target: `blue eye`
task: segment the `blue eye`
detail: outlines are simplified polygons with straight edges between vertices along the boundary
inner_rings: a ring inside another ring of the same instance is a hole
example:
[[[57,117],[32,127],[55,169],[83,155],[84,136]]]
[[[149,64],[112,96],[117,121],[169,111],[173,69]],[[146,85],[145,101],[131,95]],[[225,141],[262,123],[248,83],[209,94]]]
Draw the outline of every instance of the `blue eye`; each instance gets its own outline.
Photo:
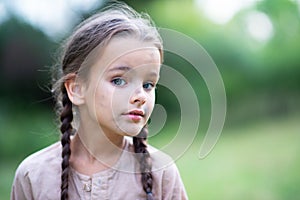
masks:
[[[147,90],[150,90],[154,88],[155,86],[153,83],[149,82],[144,84],[143,83],[143,88]]]
[[[123,86],[127,83],[126,82],[124,79],[120,78],[114,78],[111,82],[115,85],[119,86]]]

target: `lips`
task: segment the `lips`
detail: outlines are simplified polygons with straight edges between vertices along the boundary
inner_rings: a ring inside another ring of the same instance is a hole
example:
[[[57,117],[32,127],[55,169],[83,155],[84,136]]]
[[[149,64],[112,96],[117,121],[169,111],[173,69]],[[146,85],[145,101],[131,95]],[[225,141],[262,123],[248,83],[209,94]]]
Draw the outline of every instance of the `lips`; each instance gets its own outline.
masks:
[[[142,110],[134,110],[127,113],[130,115],[135,115],[139,116],[144,117],[144,111]]]
[[[126,117],[127,115],[131,121],[132,120],[134,122],[138,122],[142,120],[144,118],[145,114],[143,110],[131,110],[133,111],[128,111],[130,112],[126,113]]]

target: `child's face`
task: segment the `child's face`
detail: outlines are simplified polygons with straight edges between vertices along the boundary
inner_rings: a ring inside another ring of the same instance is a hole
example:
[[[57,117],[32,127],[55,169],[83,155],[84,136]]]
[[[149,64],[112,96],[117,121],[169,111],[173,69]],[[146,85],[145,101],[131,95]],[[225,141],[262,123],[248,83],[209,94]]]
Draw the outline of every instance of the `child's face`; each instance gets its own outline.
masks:
[[[161,60],[159,50],[153,44],[138,41],[138,40],[126,38],[113,38],[102,52],[98,59],[91,69],[85,94],[85,100],[86,116],[81,115],[81,119],[89,123],[93,123],[101,128],[104,133],[109,135],[114,134],[134,136],[137,135],[147,122],[153,110],[155,99],[155,85],[158,83]]]

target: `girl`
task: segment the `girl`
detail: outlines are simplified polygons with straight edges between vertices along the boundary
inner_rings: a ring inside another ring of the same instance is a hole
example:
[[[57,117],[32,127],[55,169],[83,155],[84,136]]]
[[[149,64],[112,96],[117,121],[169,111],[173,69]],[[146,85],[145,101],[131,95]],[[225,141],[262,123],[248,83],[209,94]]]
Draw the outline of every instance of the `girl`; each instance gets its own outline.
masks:
[[[158,82],[160,67],[162,60],[162,43],[159,35],[155,27],[151,25],[149,18],[140,15],[125,5],[118,4],[108,8],[104,11],[91,17],[78,26],[74,32],[66,42],[58,73],[59,77],[54,84],[54,89],[57,99],[61,123],[60,129],[62,134],[61,143],[56,143],[26,158],[17,169],[13,185],[11,198],[16,200],[25,199],[99,199],[177,199],[188,199],[176,166],[170,161],[169,157],[156,150],[147,144],[147,122],[154,106],[155,94],[155,86]],[[133,137],[132,141],[127,138]]]

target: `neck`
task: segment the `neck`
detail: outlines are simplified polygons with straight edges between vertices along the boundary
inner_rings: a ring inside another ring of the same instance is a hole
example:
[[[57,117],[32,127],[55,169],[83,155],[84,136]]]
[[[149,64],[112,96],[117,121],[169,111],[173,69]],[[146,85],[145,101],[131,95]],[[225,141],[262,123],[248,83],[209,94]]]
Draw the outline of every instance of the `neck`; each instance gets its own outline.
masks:
[[[111,167],[117,162],[122,152],[124,144],[124,137],[120,135],[112,134],[105,134],[101,131],[93,131],[85,129],[84,130],[84,126],[80,126],[79,130],[75,136],[72,140],[71,145],[71,151],[72,151],[71,155],[70,162],[73,168],[78,171],[85,174],[90,175],[99,171],[101,171]],[[108,138],[106,135],[113,135]],[[98,130],[97,128],[93,130]]]

